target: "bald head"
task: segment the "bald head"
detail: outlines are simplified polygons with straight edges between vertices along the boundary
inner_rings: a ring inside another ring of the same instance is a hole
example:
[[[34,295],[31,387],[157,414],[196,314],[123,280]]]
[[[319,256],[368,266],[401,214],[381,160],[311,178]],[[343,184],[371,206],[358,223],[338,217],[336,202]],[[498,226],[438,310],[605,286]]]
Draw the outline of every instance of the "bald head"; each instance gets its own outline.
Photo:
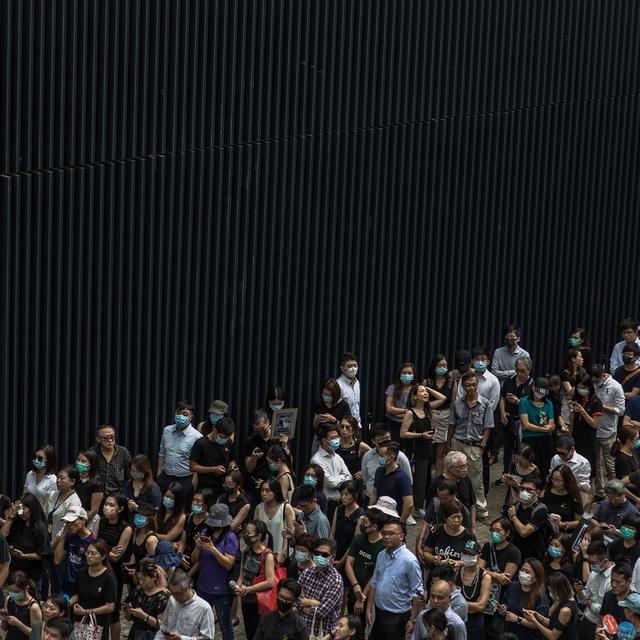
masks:
[[[444,612],[449,608],[450,599],[452,591],[451,586],[448,582],[439,578],[435,578],[432,584],[430,595],[430,600],[432,605]]]

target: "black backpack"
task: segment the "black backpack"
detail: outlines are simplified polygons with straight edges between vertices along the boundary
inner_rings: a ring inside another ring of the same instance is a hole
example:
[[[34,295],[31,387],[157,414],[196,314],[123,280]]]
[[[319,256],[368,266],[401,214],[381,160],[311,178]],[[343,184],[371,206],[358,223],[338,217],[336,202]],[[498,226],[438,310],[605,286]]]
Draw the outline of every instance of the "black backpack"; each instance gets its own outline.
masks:
[[[553,519],[550,516],[548,509],[544,503],[538,502],[534,507],[531,513],[531,519],[533,520],[536,513],[543,508],[547,510],[546,520],[542,530],[544,539],[546,544],[559,535],[560,531],[558,523]]]

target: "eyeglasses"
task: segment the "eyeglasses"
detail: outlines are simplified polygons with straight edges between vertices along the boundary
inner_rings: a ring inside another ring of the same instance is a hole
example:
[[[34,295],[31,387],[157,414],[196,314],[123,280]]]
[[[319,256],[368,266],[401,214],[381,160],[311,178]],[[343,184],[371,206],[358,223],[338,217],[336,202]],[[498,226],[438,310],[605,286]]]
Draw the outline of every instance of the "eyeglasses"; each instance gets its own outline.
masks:
[[[322,552],[316,551],[315,550],[314,555],[319,556],[325,558],[329,558],[333,555],[331,553],[327,552]]]
[[[116,438],[114,434],[111,435],[101,436],[100,435],[100,439],[104,441],[115,441]]]

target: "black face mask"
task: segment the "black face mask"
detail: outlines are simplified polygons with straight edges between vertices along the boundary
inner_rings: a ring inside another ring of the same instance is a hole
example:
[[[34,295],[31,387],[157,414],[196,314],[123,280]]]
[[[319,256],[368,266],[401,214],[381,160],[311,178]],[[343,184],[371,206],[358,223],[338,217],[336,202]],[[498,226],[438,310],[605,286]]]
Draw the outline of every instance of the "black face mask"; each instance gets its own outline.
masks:
[[[293,604],[294,603],[288,602],[283,601],[279,599],[277,601],[277,608],[280,613],[287,613],[292,610]]]
[[[249,536],[245,534],[244,536],[243,534],[243,539],[245,543],[246,544],[250,546],[253,544],[252,539],[255,536]]]
[[[234,487],[224,486],[223,485],[223,489],[225,493],[230,495],[230,494],[234,493],[235,489]]]

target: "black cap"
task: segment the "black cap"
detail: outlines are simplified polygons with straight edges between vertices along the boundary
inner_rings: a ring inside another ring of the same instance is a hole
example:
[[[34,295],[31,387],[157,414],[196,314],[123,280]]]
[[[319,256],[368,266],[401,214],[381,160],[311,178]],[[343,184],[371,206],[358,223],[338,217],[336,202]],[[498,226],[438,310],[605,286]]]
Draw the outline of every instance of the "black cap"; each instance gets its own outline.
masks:
[[[549,387],[549,382],[548,378],[544,377],[537,377],[533,385],[533,390],[538,393],[542,395],[547,395]]]

